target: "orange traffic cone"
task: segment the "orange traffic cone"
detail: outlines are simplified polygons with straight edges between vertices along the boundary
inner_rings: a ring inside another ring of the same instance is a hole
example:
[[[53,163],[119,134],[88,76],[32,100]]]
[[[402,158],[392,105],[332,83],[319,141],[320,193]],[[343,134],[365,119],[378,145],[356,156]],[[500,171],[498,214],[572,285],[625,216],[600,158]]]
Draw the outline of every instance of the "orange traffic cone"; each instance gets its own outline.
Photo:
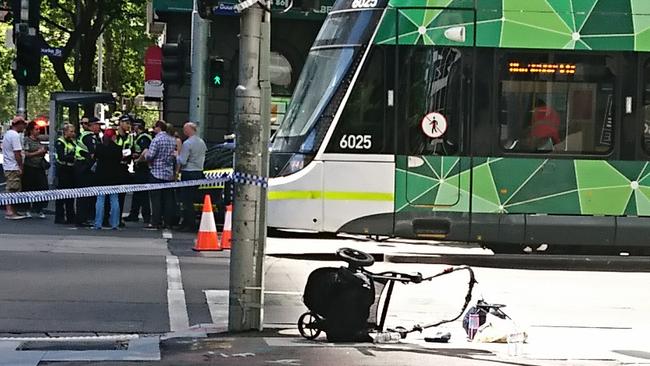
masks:
[[[232,208],[233,210],[232,204],[228,204],[226,208],[225,218],[224,219],[223,232],[221,240],[222,249],[231,249],[232,243]]]
[[[222,250],[221,246],[218,240],[211,200],[210,196],[205,194],[203,208],[199,230],[195,246],[192,250],[199,251],[218,251]]]

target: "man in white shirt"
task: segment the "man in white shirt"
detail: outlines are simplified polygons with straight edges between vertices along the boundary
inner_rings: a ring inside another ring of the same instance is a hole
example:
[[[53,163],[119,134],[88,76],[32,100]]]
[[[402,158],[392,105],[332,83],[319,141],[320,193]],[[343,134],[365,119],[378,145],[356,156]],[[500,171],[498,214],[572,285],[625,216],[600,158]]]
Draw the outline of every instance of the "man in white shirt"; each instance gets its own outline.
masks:
[[[20,133],[24,130],[26,124],[23,116],[15,116],[11,123],[11,129],[5,133],[2,144],[3,164],[3,168],[6,181],[6,191],[10,193],[21,192],[21,179],[23,168],[22,146]],[[5,218],[10,220],[23,219],[27,217],[18,213],[12,205],[7,205]]]

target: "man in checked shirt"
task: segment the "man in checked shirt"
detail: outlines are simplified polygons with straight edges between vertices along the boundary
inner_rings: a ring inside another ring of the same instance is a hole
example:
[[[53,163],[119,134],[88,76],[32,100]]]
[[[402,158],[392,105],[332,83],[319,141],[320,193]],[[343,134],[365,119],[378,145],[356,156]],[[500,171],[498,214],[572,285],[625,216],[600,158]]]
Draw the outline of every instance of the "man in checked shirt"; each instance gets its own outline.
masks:
[[[150,164],[150,170],[151,174],[150,179],[150,183],[165,183],[175,181],[174,165],[176,160],[175,154],[176,148],[176,141],[173,136],[169,136],[166,132],[167,128],[165,121],[159,120],[154,125],[155,136],[150,145],[141,155],[141,159],[146,159]],[[144,227],[146,229],[155,230],[171,227],[175,209],[174,189],[162,189],[150,192],[152,210],[151,223]]]

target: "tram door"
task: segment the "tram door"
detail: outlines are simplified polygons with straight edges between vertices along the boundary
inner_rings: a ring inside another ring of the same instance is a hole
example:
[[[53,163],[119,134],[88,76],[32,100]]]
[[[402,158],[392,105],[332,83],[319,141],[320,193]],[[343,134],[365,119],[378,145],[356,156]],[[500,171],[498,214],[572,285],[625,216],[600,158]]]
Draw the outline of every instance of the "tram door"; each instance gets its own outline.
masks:
[[[395,9],[395,70],[395,119],[397,137],[396,178],[397,210],[430,209],[437,211],[468,212],[469,162],[460,158],[466,153],[463,136],[468,134],[467,128],[471,114],[470,93],[473,62],[472,52],[474,45],[475,10],[471,9],[464,10],[426,7],[409,7]]]

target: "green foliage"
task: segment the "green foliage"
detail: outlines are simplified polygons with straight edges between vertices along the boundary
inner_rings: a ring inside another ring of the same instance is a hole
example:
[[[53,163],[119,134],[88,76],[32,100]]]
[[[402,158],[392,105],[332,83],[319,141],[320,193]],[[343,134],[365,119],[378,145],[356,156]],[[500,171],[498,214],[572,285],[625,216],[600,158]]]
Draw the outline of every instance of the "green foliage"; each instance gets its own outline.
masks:
[[[4,47],[5,41],[5,31],[10,28],[10,24],[0,23],[0,74],[4,76],[0,80],[0,124],[10,119],[15,114],[16,96],[16,85],[14,80],[11,76],[11,65],[14,55],[13,51]]]
[[[155,42],[146,32],[146,0],[82,0],[80,9],[76,9],[76,0],[41,1],[41,16],[40,32],[48,46],[63,48],[63,58],[46,57],[42,59],[41,83],[37,86],[28,88],[28,116],[32,117],[41,114],[47,114],[49,110],[49,97],[52,92],[63,90],[95,90],[97,67],[97,40],[103,32],[105,45],[104,54],[104,81],[103,90],[117,93],[119,101],[123,97],[133,101],[136,96],[143,93],[144,83],[144,67],[143,58],[146,47]],[[0,72],[8,77],[0,78],[0,121],[6,120],[15,114],[16,87],[15,82],[11,76],[11,62],[15,52],[4,47],[4,34],[9,24],[0,23]]]

